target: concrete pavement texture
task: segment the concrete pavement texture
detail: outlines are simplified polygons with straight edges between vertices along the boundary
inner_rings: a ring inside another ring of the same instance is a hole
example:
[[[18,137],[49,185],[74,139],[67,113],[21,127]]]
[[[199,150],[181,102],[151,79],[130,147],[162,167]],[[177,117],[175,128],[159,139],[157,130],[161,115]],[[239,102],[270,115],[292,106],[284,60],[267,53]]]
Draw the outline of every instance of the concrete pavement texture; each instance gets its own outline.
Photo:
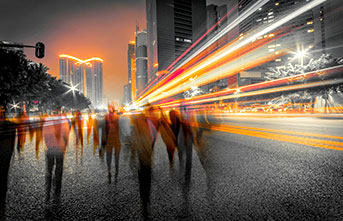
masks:
[[[160,136],[158,136],[154,152],[151,183],[150,218],[154,220],[343,220],[343,180],[342,151],[295,143],[220,131],[219,130],[205,131],[200,141],[200,148],[193,148],[191,178],[188,184],[184,177],[184,173],[180,171],[177,153],[175,153],[175,167],[170,170],[166,148]],[[85,137],[83,152],[81,147],[76,145],[75,138],[71,133],[70,141],[64,160],[61,202],[45,202],[45,189],[46,159],[44,145],[40,146],[38,160],[35,156],[34,139],[31,143],[28,138],[23,153],[14,155],[10,166],[5,218],[7,220],[143,220],[137,170],[137,165],[130,164],[130,153],[126,141],[130,139],[129,134],[128,120],[123,116],[120,121],[122,146],[119,165],[119,172],[117,182],[108,182],[106,159],[93,154],[93,143],[87,144]],[[221,124],[226,125],[283,130],[338,136],[342,136],[342,121],[313,118],[293,119],[236,119],[224,118]],[[337,138],[320,138],[324,140],[342,142]]]

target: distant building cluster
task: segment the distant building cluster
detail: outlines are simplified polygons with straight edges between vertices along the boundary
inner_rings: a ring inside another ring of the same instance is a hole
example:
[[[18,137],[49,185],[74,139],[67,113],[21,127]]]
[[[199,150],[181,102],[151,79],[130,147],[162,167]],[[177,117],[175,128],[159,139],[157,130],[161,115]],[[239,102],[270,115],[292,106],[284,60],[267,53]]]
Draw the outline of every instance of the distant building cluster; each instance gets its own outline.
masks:
[[[60,78],[61,80],[74,86],[75,87],[88,98],[89,98],[92,103],[93,107],[101,106],[103,97],[103,60],[99,58],[94,57],[86,60],[82,60],[78,58],[68,55],[59,55],[59,64]]]
[[[141,31],[136,26],[135,41],[128,44],[128,84],[124,86],[124,103],[128,104],[139,98],[144,92],[150,88],[164,75],[179,56],[184,54],[186,50],[200,38],[203,34],[208,32],[202,42],[210,39],[247,11],[258,1],[253,0],[146,0],[147,29]],[[314,56],[318,56],[324,53],[330,53],[339,58],[343,54],[342,45],[343,32],[342,15],[342,10],[336,10],[342,6],[340,0],[329,0],[286,23],[280,31],[282,36],[286,36],[271,42],[266,45],[268,52],[277,52],[284,47],[291,51],[305,51]],[[234,40],[241,40],[257,29],[273,23],[295,9],[300,5],[308,2],[311,0],[271,0],[265,4],[241,22],[214,44],[215,50],[220,48],[227,43]],[[234,88],[263,81],[265,73],[272,67],[282,67],[294,59],[294,55],[288,53],[264,64],[248,70],[243,70],[235,75],[199,86],[204,93],[209,93],[227,88]],[[273,36],[272,32],[259,37],[262,38]],[[304,57],[300,62],[307,62],[312,58]]]

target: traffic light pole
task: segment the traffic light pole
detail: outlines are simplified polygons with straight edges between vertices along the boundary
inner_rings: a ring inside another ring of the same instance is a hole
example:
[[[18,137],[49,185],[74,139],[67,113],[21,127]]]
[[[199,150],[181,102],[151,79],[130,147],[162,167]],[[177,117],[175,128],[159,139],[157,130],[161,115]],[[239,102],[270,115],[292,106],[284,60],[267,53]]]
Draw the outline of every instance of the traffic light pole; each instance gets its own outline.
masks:
[[[36,43],[36,45],[34,46],[30,45],[16,44],[11,44],[1,43],[0,41],[0,47],[8,47],[25,48],[23,47],[31,48],[35,48],[35,54],[37,58],[42,58],[44,57],[45,45],[41,42]]]
[[[27,47],[32,48],[36,48],[36,46],[27,45],[17,44],[10,44],[0,43],[0,47],[13,47],[22,48]]]

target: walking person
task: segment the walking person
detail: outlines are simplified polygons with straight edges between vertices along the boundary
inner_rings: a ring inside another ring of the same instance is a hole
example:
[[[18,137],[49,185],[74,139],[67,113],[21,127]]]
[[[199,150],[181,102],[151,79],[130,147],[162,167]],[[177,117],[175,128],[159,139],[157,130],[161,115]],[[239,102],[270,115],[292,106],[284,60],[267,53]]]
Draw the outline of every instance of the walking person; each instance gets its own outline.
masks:
[[[106,138],[106,143],[105,147],[106,151],[106,159],[108,170],[108,176],[110,184],[111,182],[111,168],[112,156],[113,148],[115,151],[115,182],[117,182],[117,179],[119,171],[119,159],[121,147],[121,145],[119,133],[119,116],[115,113],[114,108],[113,106],[109,106],[109,112],[105,117],[105,124],[106,130],[105,128]]]
[[[66,148],[68,144],[69,138],[69,134],[71,125],[68,118],[64,115],[60,115],[52,117],[46,117],[43,128],[43,132],[45,143],[47,148],[46,153],[46,178],[45,182],[46,192],[46,196],[45,201],[49,203],[52,184],[54,184],[54,201],[59,203],[61,193],[62,181],[63,170],[64,156]],[[53,169],[54,171],[54,178],[53,175]]]

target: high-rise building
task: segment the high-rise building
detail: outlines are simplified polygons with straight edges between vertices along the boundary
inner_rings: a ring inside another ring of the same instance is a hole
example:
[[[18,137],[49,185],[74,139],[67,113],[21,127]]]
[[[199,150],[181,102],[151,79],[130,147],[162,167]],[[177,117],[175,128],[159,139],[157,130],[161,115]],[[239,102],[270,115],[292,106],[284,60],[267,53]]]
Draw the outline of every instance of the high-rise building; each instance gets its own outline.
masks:
[[[60,67],[60,79],[76,87],[77,91],[78,90],[91,100],[93,107],[102,105],[103,89],[103,60],[99,58],[94,57],[90,59],[84,60],[68,55],[60,55],[59,63]]]
[[[130,91],[129,84],[125,84],[124,87],[124,105],[128,105],[130,102]]]
[[[91,65],[87,67],[86,72],[87,97],[92,101],[92,102],[94,106],[100,106],[104,103],[102,102],[103,94],[103,65],[101,61],[97,60],[93,60],[89,62]]]
[[[327,23],[325,21],[324,14],[329,5],[334,5],[333,2],[340,2],[336,0],[330,0],[300,15],[283,25],[278,34],[282,37],[267,44],[267,49],[269,53],[275,51],[275,53],[282,48],[286,48],[294,53],[289,53],[274,60],[258,66],[250,70],[239,73],[235,76],[229,77],[229,88],[233,88],[244,85],[263,81],[263,74],[270,70],[268,68],[282,66],[294,60],[295,53],[301,51],[305,51],[312,56],[306,56],[299,59],[299,64],[303,63],[304,65],[313,56],[317,56],[325,51],[325,47],[329,38],[325,36],[328,31],[326,27]],[[260,8],[253,14],[238,25],[238,36],[241,40],[258,28],[271,24],[272,24],[282,17],[295,10],[301,6],[308,3],[308,0],[274,0],[268,2]],[[237,1],[227,9],[230,10],[238,4],[237,12],[235,17],[239,16],[257,1],[255,0],[235,0],[230,3]],[[273,35],[273,32],[269,32],[257,39],[265,38],[265,36]],[[341,27],[337,21],[336,22],[335,28]],[[294,61],[297,62],[298,58]]]
[[[156,78],[156,73],[165,69],[188,48],[202,35],[206,32],[206,0],[146,0],[147,27],[148,65],[148,82],[150,82]]]
[[[206,7],[207,13],[207,30],[211,29],[214,25],[215,26],[209,34],[208,38],[210,38],[216,34],[221,30],[227,25],[227,5],[221,5],[211,4]],[[228,85],[228,81],[225,77],[225,79],[221,79],[206,85],[201,86],[201,90],[206,93],[207,92],[213,92],[227,87]],[[225,41],[229,40],[227,35],[221,39],[221,43],[225,37]],[[220,47],[217,40],[216,44],[215,42],[214,44],[216,48]]]
[[[130,102],[135,100],[136,94],[136,70],[135,51],[135,41],[130,41],[128,45],[128,81],[130,92]]]
[[[216,32],[217,30],[222,28],[223,26],[224,28],[227,23],[227,18],[225,17],[227,13],[227,5],[220,5],[220,6],[213,4],[211,4],[207,6],[207,29],[208,29],[212,28],[215,24],[219,23],[214,29]],[[225,18],[221,21],[220,20],[223,19],[221,18]]]
[[[137,94],[139,94],[145,87],[147,82],[148,72],[148,67],[147,46],[147,34],[146,30],[142,30],[144,31],[136,31],[135,35],[136,39],[135,59],[136,63],[136,84]]]

